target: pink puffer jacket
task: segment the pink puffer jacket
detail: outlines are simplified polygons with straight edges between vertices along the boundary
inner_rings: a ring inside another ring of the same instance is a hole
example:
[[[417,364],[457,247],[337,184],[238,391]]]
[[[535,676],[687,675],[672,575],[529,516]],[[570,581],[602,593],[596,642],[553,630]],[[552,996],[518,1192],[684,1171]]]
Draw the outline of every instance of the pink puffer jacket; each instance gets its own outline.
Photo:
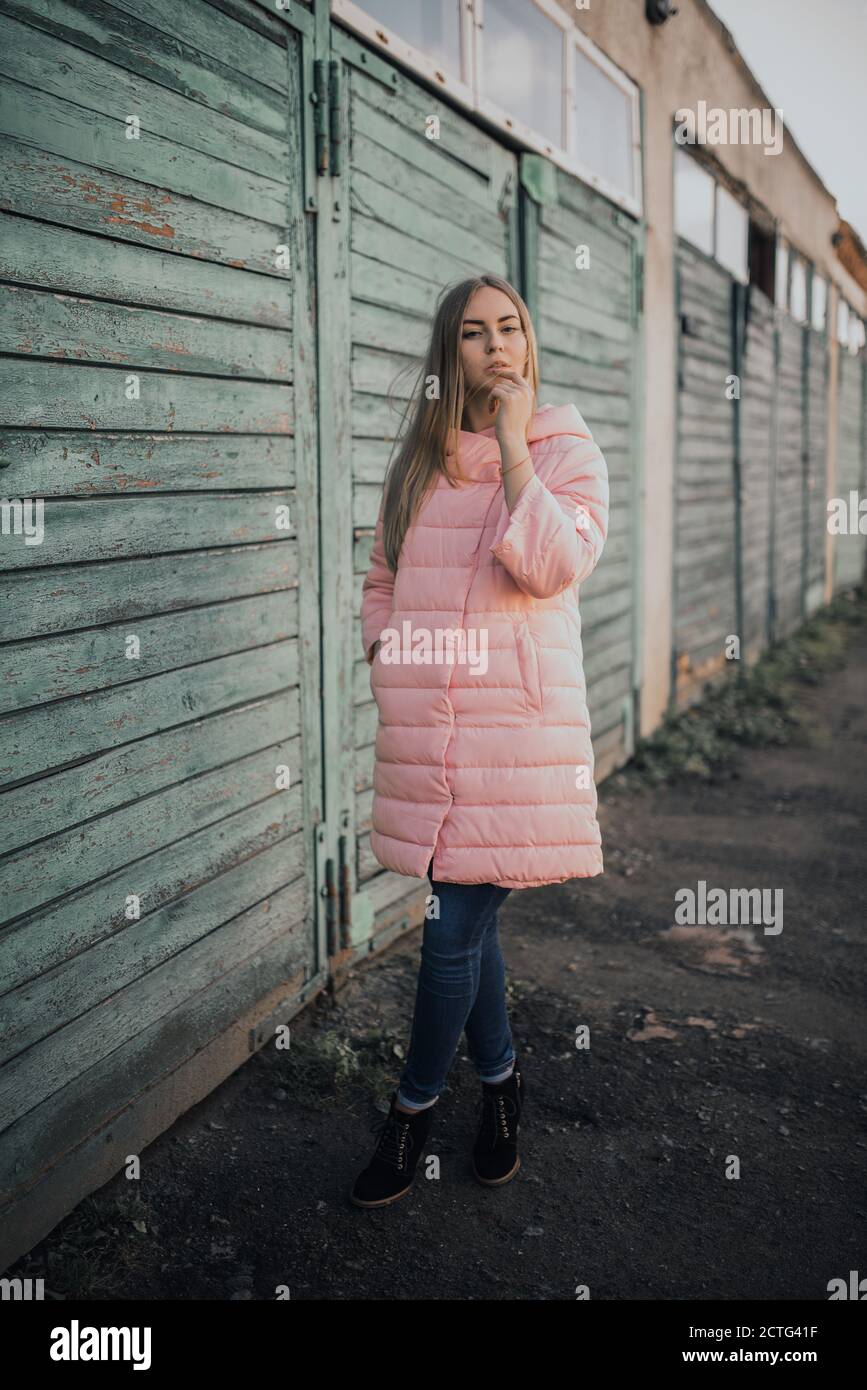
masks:
[[[535,470],[509,515],[500,475],[500,454],[494,428],[459,435],[460,466],[468,481],[455,487],[440,477],[405,536],[395,576],[384,563],[381,508],[362,598],[362,636],[367,663],[377,638],[384,640],[371,664],[371,690],[378,706],[371,847],[378,863],[403,875],[424,877],[433,858],[433,879],[466,884],[488,882],[515,890],[600,874],[603,866],[582,655],[578,589],[597,564],[607,535],[609,494],[606,462],[575,406],[540,407],[530,424],[529,447]]]

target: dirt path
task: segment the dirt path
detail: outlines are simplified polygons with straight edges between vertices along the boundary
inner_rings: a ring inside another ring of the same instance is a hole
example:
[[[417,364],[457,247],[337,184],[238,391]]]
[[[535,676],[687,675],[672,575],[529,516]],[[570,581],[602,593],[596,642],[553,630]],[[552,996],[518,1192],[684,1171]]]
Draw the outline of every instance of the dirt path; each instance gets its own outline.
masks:
[[[429,1150],[441,1158],[439,1181],[419,1175],[409,1197],[372,1214],[348,1205],[346,1191],[371,1150],[372,1095],[382,1098],[402,1066],[392,1047],[407,1041],[420,931],[353,976],[335,1004],[321,1000],[292,1024],[292,1055],[264,1050],[146,1151],[139,1197],[118,1177],[63,1222],[19,1270],[44,1270],[48,1287],[69,1297],[273,1298],[276,1285],[288,1284],[293,1299],[569,1299],[585,1283],[593,1299],[826,1299],[828,1280],[866,1269],[867,1064],[865,933],[867,788],[867,633],[854,637],[847,666],[804,695],[813,737],[808,744],[743,754],[738,778],[703,787],[686,781],[645,794],[603,787],[599,804],[607,871],[600,879],[512,894],[501,915],[514,1034],[526,1066],[527,1094],[520,1174],[502,1190],[483,1191],[467,1169],[478,1083],[462,1052],[440,1103]],[[757,926],[672,928],[678,888],[782,888],[785,926],[776,936]],[[575,1050],[575,1029],[590,1024],[590,1051]],[[343,1065],[351,1078],[336,1094],[331,1081]],[[725,1176],[731,1155],[740,1159],[740,1179]]]

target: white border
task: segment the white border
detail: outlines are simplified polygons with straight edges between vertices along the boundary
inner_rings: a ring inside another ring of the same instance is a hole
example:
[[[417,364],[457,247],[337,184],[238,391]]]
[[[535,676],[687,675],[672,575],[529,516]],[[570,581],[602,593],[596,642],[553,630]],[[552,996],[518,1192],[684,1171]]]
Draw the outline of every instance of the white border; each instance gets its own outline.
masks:
[[[480,94],[481,53],[484,0],[460,0],[461,76],[442,69],[429,57],[367,14],[354,0],[331,0],[331,16],[411,71],[416,72],[466,110],[484,116],[492,126],[507,132],[521,145],[544,156],[637,218],[642,216],[642,196],[639,88],[589,39],[579,31],[554,0],[526,0],[554,21],[564,33],[563,62],[564,73],[562,119],[568,147],[573,143],[572,107],[573,79],[572,45],[578,46],[631,100],[634,196],[623,193],[576,158],[574,150],[553,145],[547,139]]]

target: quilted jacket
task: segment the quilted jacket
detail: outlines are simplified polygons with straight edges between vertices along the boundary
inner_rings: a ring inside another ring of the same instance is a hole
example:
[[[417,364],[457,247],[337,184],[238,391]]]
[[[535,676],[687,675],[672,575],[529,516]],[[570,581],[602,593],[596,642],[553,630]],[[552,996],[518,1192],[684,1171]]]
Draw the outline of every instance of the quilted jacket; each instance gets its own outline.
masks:
[[[477,432],[459,431],[459,465],[467,480],[454,487],[441,475],[405,535],[395,575],[385,565],[380,508],[369,569],[362,586],[362,640],[377,708],[371,850],[381,866],[412,877],[425,877],[432,859],[434,880],[520,889],[600,874],[603,865],[582,654],[579,587],[597,564],[607,535],[609,494],[606,462],[576,407],[543,405],[530,422],[529,447],[535,470],[509,514],[500,474],[500,453],[494,427]]]

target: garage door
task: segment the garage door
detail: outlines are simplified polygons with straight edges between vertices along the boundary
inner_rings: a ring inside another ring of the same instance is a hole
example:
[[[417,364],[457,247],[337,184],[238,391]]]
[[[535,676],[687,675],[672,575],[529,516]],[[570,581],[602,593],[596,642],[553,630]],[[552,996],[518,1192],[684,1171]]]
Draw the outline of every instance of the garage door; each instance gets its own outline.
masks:
[[[842,345],[839,349],[838,406],[837,481],[835,495],[845,500],[848,514],[850,493],[854,491],[862,499],[867,484],[865,458],[867,454],[867,434],[865,430],[864,368],[865,353],[851,354]],[[864,571],[865,538],[855,533],[833,537],[834,591],[862,582]]]
[[[362,651],[360,616],[363,577],[367,572],[388,459],[413,378],[402,370],[426,347],[435,304],[445,284],[487,270],[518,280],[516,157],[336,26],[331,32],[335,61],[330,73],[342,115],[338,174],[333,179],[337,218],[321,228],[320,253],[334,259],[334,293],[319,306],[322,353],[320,387],[330,409],[322,414],[323,518],[324,555],[325,716],[327,798],[339,823],[340,859],[334,873],[341,892],[331,951],[354,953],[375,937],[378,945],[407,925],[409,906],[418,904],[428,884],[383,870],[369,850],[377,712]],[[439,119],[438,139],[427,138],[431,116]],[[330,396],[327,382],[340,383]]]
[[[575,403],[600,446],[608,467],[610,491],[609,531],[601,561],[581,590],[582,640],[597,781],[628,759],[633,749],[635,720],[639,495],[638,473],[639,409],[636,389],[639,333],[641,254],[639,225],[576,178],[537,156],[523,155],[521,172],[526,278],[525,294],[534,318],[540,349],[541,398],[556,403]],[[576,249],[585,246],[586,269],[576,268]]]
[[[284,1019],[317,970],[311,825],[319,815],[317,533],[314,452],[296,431],[296,401],[308,369],[299,346],[310,319],[299,179],[300,43],[288,23],[249,4],[91,3],[40,0],[0,17],[5,96],[2,106],[2,476],[9,507],[43,504],[44,535],[3,534],[0,735],[0,984],[2,1016],[0,1187],[15,1207],[18,1239],[53,1221],[249,1055],[255,1031],[280,1003]]]
[[[674,594],[673,603],[675,695],[679,705],[700,697],[705,682],[724,669],[726,636],[738,633],[736,577],[737,558],[734,405],[726,386],[727,377],[734,371],[732,328],[733,281],[729,273],[686,241],[678,239],[676,266],[679,327],[678,380],[678,427],[674,519]]]

